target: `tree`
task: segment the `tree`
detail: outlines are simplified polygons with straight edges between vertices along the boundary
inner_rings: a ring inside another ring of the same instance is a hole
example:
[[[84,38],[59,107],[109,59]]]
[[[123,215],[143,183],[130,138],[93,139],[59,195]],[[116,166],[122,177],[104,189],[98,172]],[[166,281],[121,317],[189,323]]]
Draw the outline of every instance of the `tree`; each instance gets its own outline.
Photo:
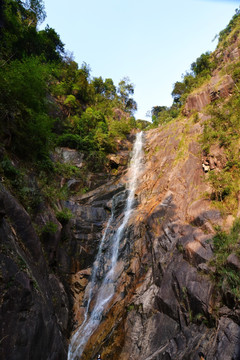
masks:
[[[55,30],[50,28],[47,25],[46,29],[39,32],[37,30],[37,23],[45,18],[44,8],[41,1],[34,0],[24,3],[19,0],[4,0],[2,5],[3,9],[3,16],[0,37],[0,51],[1,57],[5,62],[14,59],[22,59],[28,56],[42,56],[43,60],[48,61],[59,61],[64,52],[64,46]]]
[[[92,84],[96,93],[99,94],[104,94],[105,90],[105,87],[104,82],[101,76],[99,77],[94,77],[92,81]]]
[[[153,107],[152,107],[151,111],[151,115],[157,117],[158,117],[159,113],[165,110],[167,110],[167,107],[165,106],[155,106]]]
[[[41,23],[45,20],[46,16],[45,8],[42,0],[26,0],[25,3],[25,7],[31,11],[34,15],[37,21],[37,23]]]
[[[104,83],[105,91],[105,96],[109,99],[113,100],[116,94],[116,86],[114,84],[113,80],[111,78],[107,78],[107,80],[106,78]]]
[[[121,101],[124,108],[131,113],[136,110],[137,110],[137,105],[135,101],[131,98],[130,99],[130,95],[134,94],[134,86],[131,82],[130,84],[130,79],[127,77],[125,77],[119,82],[117,91],[120,97],[120,101]]]
[[[203,73],[207,75],[208,74],[211,72],[212,66],[211,60],[210,57],[211,52],[206,52],[196,59],[196,61],[191,64],[191,69],[196,76]]]
[[[174,102],[175,103],[180,103],[181,96],[186,92],[186,85],[182,82],[177,81],[174,85],[173,91],[172,91],[171,95],[173,96]]]
[[[134,94],[134,86],[131,82],[130,84],[130,79],[128,77],[125,77],[119,82],[118,87],[118,92],[123,103],[124,104],[126,104],[128,100],[130,95]]]
[[[105,82],[102,77],[94,77],[91,83],[94,89],[95,94],[100,95],[102,96],[98,97],[100,96],[97,97],[98,101],[103,101],[107,99],[113,100],[115,98],[116,94],[116,88],[114,84],[112,79],[110,78],[105,79]]]
[[[47,86],[47,82],[49,78],[49,70],[48,66],[43,64],[37,58],[28,58],[23,61],[16,60],[0,68],[0,112],[1,116],[0,127],[0,134],[1,142],[5,142],[9,146],[20,156],[28,158],[38,158],[48,153],[52,135],[51,129],[54,121],[48,115],[48,110],[46,98]]]
[[[187,72],[183,77],[183,81],[181,82],[177,81],[174,85],[173,91],[172,91],[171,95],[173,96],[174,100],[174,104],[180,105],[181,106],[183,104],[186,97],[192,89],[194,86],[195,80],[194,76],[190,73]]]

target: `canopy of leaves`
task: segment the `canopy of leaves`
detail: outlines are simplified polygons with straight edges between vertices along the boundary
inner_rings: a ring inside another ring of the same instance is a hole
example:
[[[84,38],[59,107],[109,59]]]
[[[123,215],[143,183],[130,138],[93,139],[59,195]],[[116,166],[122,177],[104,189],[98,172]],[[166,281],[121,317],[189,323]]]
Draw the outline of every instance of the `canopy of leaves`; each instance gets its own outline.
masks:
[[[45,17],[44,8],[42,2],[37,0],[32,0],[24,4],[23,2],[14,0],[3,0],[2,6],[3,10],[2,29],[0,36],[0,52],[2,60],[7,61],[18,59],[22,59],[27,56],[42,56],[45,61],[59,61],[64,51],[64,46],[55,30],[48,27],[38,33],[37,28],[38,21],[42,21]]]
[[[110,78],[104,79],[100,77],[91,78],[90,67],[85,63],[79,68],[78,64],[64,53],[64,45],[55,30],[47,26],[44,30],[38,31],[38,24],[43,21],[46,16],[42,0],[3,0],[0,4],[3,16],[0,20],[1,31],[0,38],[0,112],[1,119],[0,130],[0,138],[3,144],[19,156],[33,160],[47,157],[51,148],[56,145],[69,146],[83,151],[87,158],[103,163],[107,153],[115,150],[116,138],[123,137],[136,125],[130,115],[136,110],[136,103],[133,99],[134,87],[128,78],[124,78],[116,87]]]
[[[191,72],[186,72],[186,74],[182,76],[183,81],[177,81],[174,85],[173,89],[172,94],[174,101],[174,103],[180,106],[184,104],[189,93],[195,88],[199,86],[210,76],[212,71],[216,67],[216,63],[212,58],[210,52],[206,52],[196,59],[196,61],[191,64]]]
[[[47,81],[49,78],[49,69],[47,65],[43,64],[36,58],[27,58],[23,61],[15,60],[0,68],[0,105],[1,123],[0,127],[2,140],[16,152],[20,155],[28,158],[40,156],[48,153],[49,148],[52,136],[51,131],[53,122],[48,115],[48,110],[46,95]]]

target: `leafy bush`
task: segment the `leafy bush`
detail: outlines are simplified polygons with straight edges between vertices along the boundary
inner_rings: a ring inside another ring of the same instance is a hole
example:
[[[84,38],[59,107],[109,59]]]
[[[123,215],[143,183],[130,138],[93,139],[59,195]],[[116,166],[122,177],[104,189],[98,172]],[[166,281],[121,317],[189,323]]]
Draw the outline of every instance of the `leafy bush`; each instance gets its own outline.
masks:
[[[64,134],[59,136],[57,140],[57,145],[59,146],[68,147],[73,149],[82,150],[87,150],[87,148],[86,144],[80,135],[70,133],[66,133]]]
[[[13,61],[4,67],[0,68],[0,102],[1,116],[0,135],[2,139],[8,134],[12,148],[17,154],[27,158],[34,159],[41,157],[48,152],[51,145],[53,120],[48,116],[47,111],[46,95],[47,87],[46,82],[49,75],[49,70],[48,66],[42,64],[38,58],[29,58],[22,61]]]
[[[212,171],[209,174],[209,179],[213,189],[212,199],[213,199],[221,202],[220,207],[224,207],[225,211],[236,211],[238,205],[237,202],[237,195],[240,190],[240,153],[239,149],[240,123],[239,109],[240,103],[240,97],[238,91],[235,91],[227,102],[222,99],[218,99],[218,106],[215,104],[211,104],[208,109],[209,116],[211,115],[209,119],[205,121],[202,139],[202,146],[203,150],[206,154],[210,153],[212,145],[218,145],[224,155],[225,160],[223,164],[223,168]]]
[[[195,75],[195,76],[199,76],[201,73],[201,76],[205,76],[211,73],[212,70],[214,66],[213,60],[212,62],[211,58],[211,54],[210,52],[206,52],[196,59],[196,61],[191,64],[191,69]]]
[[[218,231],[217,235],[213,238],[214,250],[214,259],[211,264],[216,267],[216,269],[213,275],[217,286],[221,289],[222,293],[230,292],[235,300],[240,301],[240,290],[239,292],[240,284],[240,277],[239,272],[236,271],[229,266],[226,261],[228,257],[231,253],[235,253],[239,257],[240,253],[238,244],[240,236],[240,219],[236,219],[232,228],[229,234],[225,233],[227,232]]]
[[[64,210],[58,211],[56,212],[56,216],[58,221],[63,225],[65,225],[72,217],[72,212],[67,208],[62,209]]]
[[[20,174],[19,170],[15,168],[9,158],[5,156],[3,160],[2,160],[0,165],[3,170],[5,176],[10,179],[14,180],[17,176],[21,175]]]
[[[53,223],[55,222],[50,221],[46,223],[42,229],[42,234],[45,238],[46,236],[47,235],[52,235],[56,233],[58,228],[57,224]]]
[[[236,12],[228,24],[226,28],[222,30],[219,34],[219,44],[223,42],[232,31],[233,29],[236,25],[239,19],[240,11],[239,7],[237,10],[236,8]]]

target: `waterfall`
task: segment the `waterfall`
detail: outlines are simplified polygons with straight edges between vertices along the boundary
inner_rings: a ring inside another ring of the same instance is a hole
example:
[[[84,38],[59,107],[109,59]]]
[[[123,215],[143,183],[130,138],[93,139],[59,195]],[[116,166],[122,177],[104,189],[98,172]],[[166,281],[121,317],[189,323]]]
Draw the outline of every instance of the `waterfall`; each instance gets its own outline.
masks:
[[[109,232],[109,230],[114,220],[114,207],[113,205],[112,213],[101,240],[97,256],[93,266],[93,268],[88,299],[83,322],[72,337],[69,347],[68,354],[68,360],[76,360],[80,358],[88,341],[100,323],[105,309],[115,292],[114,283],[116,275],[115,273],[119,250],[120,241],[123,237],[125,229],[133,210],[134,198],[138,180],[141,170],[141,164],[143,157],[143,152],[142,148],[143,140],[143,133],[141,132],[136,135],[136,138],[133,148],[132,157],[129,170],[128,193],[122,221],[116,232],[111,236],[110,241],[111,254],[109,267],[98,289],[95,304],[90,314],[89,313],[89,308],[93,297],[94,289],[96,285],[98,267],[103,255],[103,248]]]

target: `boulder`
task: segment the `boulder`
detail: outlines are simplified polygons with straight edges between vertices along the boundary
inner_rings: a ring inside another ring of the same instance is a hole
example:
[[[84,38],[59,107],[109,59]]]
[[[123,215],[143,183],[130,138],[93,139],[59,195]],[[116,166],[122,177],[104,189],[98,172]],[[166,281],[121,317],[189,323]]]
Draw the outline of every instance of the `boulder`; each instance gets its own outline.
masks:
[[[229,255],[226,261],[228,265],[236,271],[240,271],[240,260],[238,256],[234,253],[233,253]]]
[[[60,147],[62,148],[57,148],[55,149],[55,153],[52,154],[53,160],[62,162],[63,163],[68,164],[66,163],[71,164],[79,168],[80,168],[83,166],[84,154],[74,149],[67,148],[65,147]]]

